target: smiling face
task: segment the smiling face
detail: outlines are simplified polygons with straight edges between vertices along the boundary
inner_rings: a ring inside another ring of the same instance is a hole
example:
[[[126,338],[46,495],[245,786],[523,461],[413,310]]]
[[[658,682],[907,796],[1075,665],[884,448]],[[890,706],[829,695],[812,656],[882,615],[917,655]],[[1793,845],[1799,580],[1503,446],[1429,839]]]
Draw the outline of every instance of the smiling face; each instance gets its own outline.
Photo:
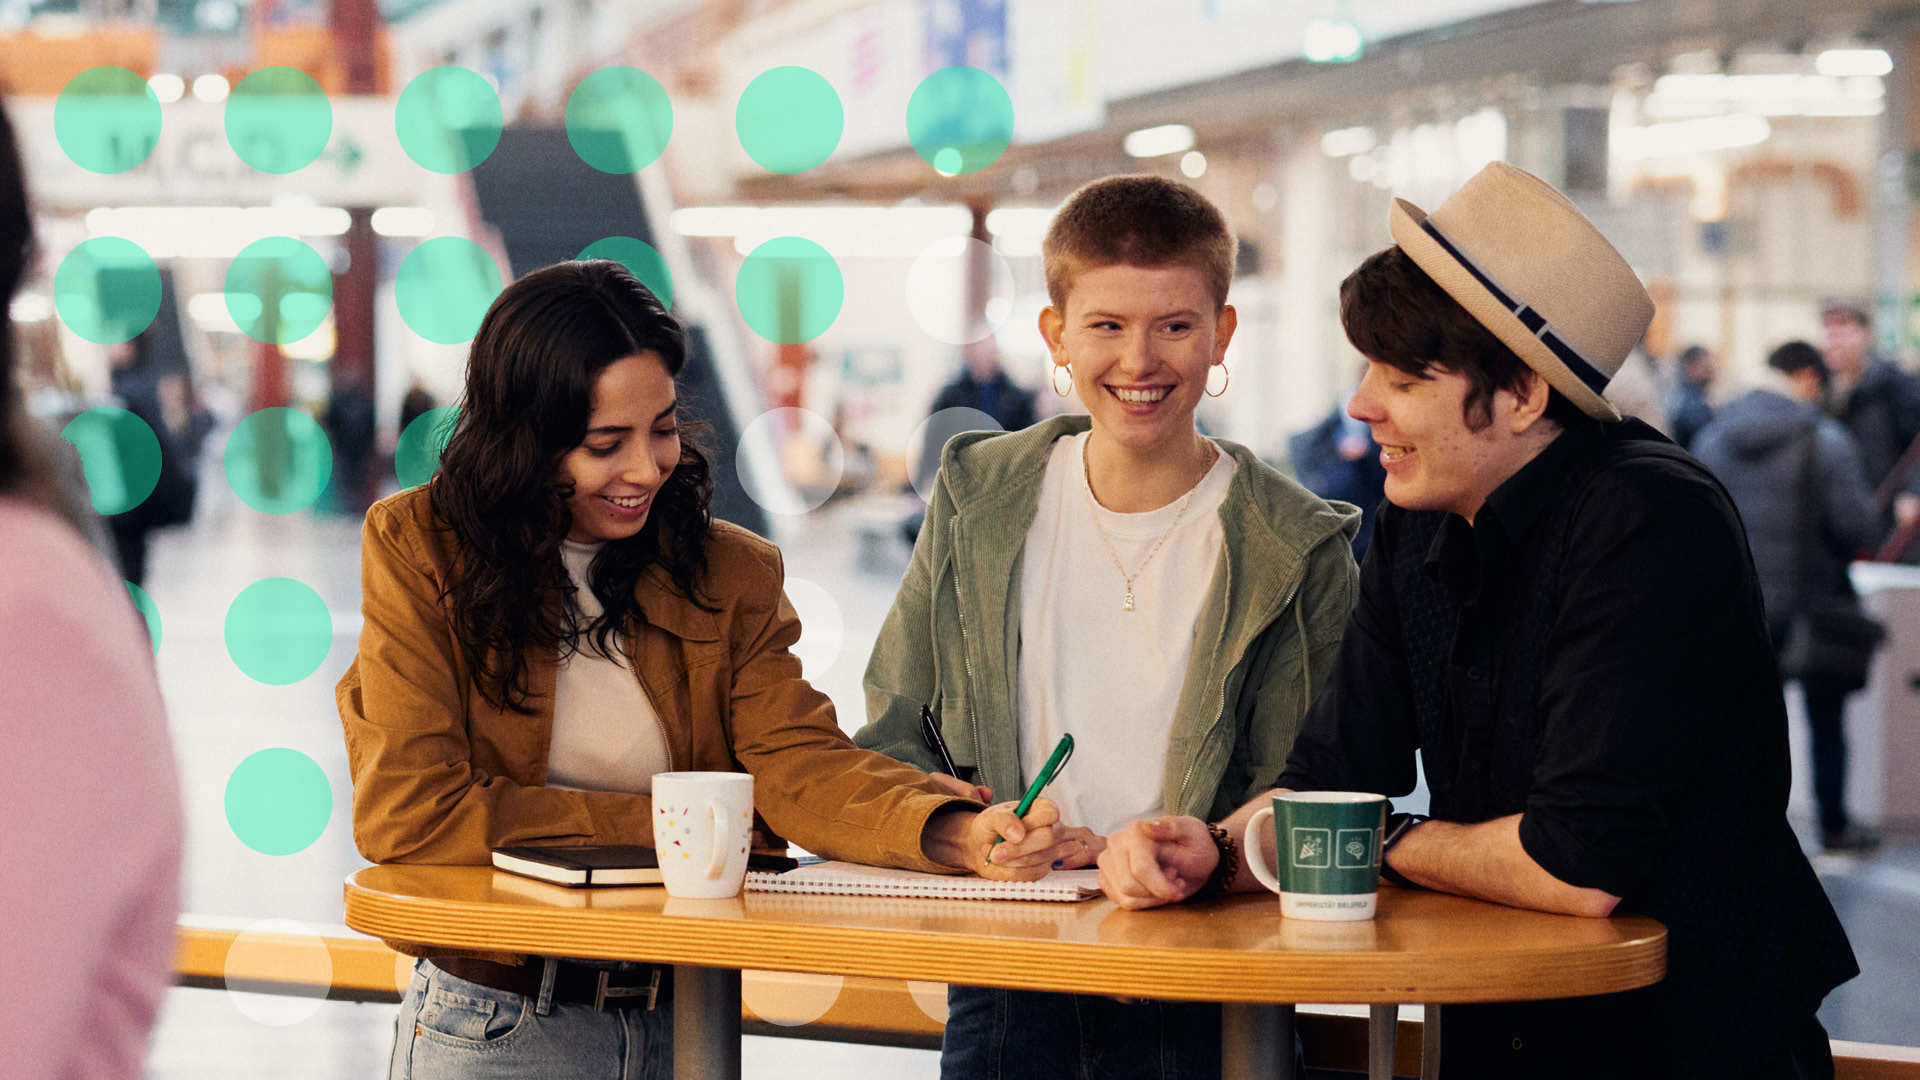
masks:
[[[1412,510],[1445,510],[1471,521],[1487,497],[1560,433],[1558,424],[1540,419],[1547,395],[1544,381],[1535,375],[1523,380],[1523,392],[1496,390],[1491,403],[1491,422],[1477,432],[1468,426],[1464,409],[1471,382],[1463,375],[1432,366],[1422,378],[1377,361],[1369,361],[1367,371],[1349,404],[1348,414],[1368,424],[1386,470],[1385,496],[1397,506]]]
[[[602,370],[593,386],[591,414],[585,439],[562,458],[556,471],[561,482],[573,485],[566,503],[573,519],[568,539],[584,543],[626,539],[637,534],[646,522],[655,495],[677,465],[682,454],[676,416],[677,396],[673,379],[658,353],[643,351],[616,361]]]
[[[1040,326],[1056,364],[1070,364],[1075,388],[1091,415],[1095,434],[1139,453],[1175,448],[1194,435],[1193,412],[1204,390],[1209,366],[1221,362],[1237,323],[1233,307],[1217,308],[1201,270],[1179,265],[1150,268],[1117,263],[1075,274],[1063,311],[1050,306],[1041,313]]]

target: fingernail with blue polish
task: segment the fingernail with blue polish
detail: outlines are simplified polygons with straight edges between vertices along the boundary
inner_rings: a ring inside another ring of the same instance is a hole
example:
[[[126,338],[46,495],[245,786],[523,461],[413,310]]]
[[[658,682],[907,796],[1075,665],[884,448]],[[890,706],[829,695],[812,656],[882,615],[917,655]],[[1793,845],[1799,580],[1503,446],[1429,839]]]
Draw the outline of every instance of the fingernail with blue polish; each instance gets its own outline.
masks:
[[[1052,863],[1052,868],[1057,869],[1061,868],[1063,865],[1063,860],[1057,860]]]

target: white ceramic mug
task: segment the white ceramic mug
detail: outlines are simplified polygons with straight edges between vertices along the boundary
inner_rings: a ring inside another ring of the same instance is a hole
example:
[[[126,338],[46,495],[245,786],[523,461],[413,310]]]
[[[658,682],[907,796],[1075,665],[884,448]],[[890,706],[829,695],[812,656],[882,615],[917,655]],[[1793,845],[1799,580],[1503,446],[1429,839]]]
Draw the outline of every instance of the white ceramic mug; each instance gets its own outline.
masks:
[[[753,779],[750,774],[726,772],[674,772],[657,774],[652,778],[653,826],[656,852],[666,891],[670,896],[692,899],[712,899],[736,896],[741,890],[748,859],[753,810]]]

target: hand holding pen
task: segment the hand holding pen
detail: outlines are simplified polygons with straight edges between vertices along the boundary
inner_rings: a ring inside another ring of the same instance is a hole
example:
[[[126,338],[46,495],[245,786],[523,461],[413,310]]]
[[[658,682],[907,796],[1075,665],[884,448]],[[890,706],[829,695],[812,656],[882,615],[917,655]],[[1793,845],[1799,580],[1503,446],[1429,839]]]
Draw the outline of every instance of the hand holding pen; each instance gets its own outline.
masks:
[[[1073,751],[1073,736],[1064,734],[1045,764],[1038,771],[1017,805],[1001,804],[990,808],[975,821],[976,835],[983,830],[995,833],[988,845],[981,876],[1042,876],[1054,869],[1091,867],[1104,847],[1104,839],[1086,828],[1061,825],[1058,808],[1039,794],[1063,768]]]

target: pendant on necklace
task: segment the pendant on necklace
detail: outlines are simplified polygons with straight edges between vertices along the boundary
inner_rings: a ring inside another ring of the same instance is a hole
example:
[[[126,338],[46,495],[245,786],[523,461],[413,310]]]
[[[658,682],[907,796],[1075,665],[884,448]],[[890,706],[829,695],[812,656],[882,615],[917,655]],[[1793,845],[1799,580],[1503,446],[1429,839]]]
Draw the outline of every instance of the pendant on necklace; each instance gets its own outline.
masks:
[[[1134,610],[1134,598],[1129,586],[1125,594],[1123,610],[1128,611]]]

